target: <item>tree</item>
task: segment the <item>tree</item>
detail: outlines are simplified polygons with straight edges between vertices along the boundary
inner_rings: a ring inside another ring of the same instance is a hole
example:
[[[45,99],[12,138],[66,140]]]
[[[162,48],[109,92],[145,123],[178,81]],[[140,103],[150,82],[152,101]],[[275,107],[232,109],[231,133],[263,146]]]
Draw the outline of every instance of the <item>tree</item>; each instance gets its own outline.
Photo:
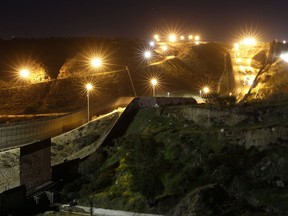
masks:
[[[153,137],[147,137],[132,135],[120,141],[126,152],[130,152],[126,156],[125,161],[127,164],[127,169],[131,172],[132,176],[132,184],[131,186],[133,191],[138,192],[145,196],[150,207],[157,205],[156,198],[157,196],[162,194],[164,190],[164,187],[161,180],[161,168],[165,162],[162,154],[161,147],[161,143],[156,142]]]

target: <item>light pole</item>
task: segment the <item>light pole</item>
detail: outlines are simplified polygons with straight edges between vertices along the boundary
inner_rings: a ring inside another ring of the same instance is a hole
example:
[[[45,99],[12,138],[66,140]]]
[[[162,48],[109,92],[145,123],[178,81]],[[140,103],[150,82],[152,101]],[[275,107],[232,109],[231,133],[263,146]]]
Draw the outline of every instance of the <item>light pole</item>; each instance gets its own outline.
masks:
[[[93,89],[93,85],[91,83],[87,83],[85,87],[86,87],[87,95],[87,122],[89,122],[90,118],[90,111],[89,96],[89,92]]]
[[[122,69],[110,71],[112,72],[116,72],[127,71],[131,85],[133,92],[135,97],[137,97],[137,95],[135,87],[131,76],[130,71],[127,65],[115,64],[107,64],[113,66],[125,67]]]
[[[128,66],[125,66],[125,69],[128,73],[130,81],[134,94],[135,97],[137,97],[137,95],[133,82],[130,72]]]
[[[151,82],[153,94],[153,97],[155,97],[155,89],[158,82],[157,79],[153,78],[152,78],[150,82]]]

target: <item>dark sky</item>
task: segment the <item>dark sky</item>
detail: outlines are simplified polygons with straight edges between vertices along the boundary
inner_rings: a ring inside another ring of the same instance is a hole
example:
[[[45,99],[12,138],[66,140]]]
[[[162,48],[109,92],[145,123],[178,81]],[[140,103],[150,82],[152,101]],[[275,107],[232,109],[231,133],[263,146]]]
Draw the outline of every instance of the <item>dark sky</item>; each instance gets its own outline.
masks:
[[[0,38],[23,37],[27,38],[50,37],[136,37],[145,38],[157,31],[162,33],[167,29],[174,29],[185,32],[199,32],[203,39],[211,41],[232,41],[237,35],[242,34],[249,30],[261,35],[263,41],[269,41],[276,38],[280,40],[288,39],[288,0],[173,0],[73,0],[2,0],[0,8]]]

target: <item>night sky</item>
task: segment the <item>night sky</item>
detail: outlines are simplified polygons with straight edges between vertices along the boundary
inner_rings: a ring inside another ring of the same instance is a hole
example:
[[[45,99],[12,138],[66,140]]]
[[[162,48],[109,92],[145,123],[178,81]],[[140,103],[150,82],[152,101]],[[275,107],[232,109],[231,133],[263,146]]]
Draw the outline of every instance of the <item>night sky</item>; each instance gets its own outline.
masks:
[[[156,32],[164,33],[167,29],[176,30],[183,33],[196,32],[200,34],[204,40],[211,41],[233,41],[235,37],[248,31],[256,33],[260,35],[263,41],[270,41],[274,39],[283,40],[288,40],[288,0],[282,0],[173,0],[89,0],[2,0],[0,8],[0,38],[7,39],[14,37],[34,38],[65,37],[135,37],[146,38]]]

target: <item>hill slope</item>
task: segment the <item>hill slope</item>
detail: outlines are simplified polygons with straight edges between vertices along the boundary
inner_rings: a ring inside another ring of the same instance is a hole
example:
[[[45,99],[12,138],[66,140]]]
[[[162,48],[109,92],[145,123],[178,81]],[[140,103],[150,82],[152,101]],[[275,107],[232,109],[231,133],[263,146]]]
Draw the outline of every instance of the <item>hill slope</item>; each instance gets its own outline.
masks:
[[[113,145],[100,148],[96,153],[81,164],[78,171],[80,176],[77,180],[65,186],[61,193],[64,200],[79,199],[81,204],[88,205],[91,201],[96,207],[122,209],[140,212],[150,212],[174,215],[280,215],[287,213],[286,198],[288,191],[285,186],[288,180],[286,171],[288,167],[287,136],[287,122],[280,119],[287,119],[287,115],[279,116],[276,112],[285,109],[286,105],[271,107],[269,113],[265,113],[266,107],[260,107],[254,111],[246,107],[236,107],[231,110],[221,110],[208,107],[182,106],[174,106],[163,108],[141,108],[123,137],[116,139]]]
[[[181,96],[198,92],[204,84],[217,83],[224,68],[223,56],[227,48],[227,44],[214,43],[201,44],[197,46],[190,44],[177,44],[174,48],[175,58],[154,66],[148,66],[148,62],[142,60],[143,51],[146,46],[146,42],[139,39],[108,39],[86,38],[53,38],[49,39],[14,39],[6,41],[0,41],[0,99],[1,103],[0,114],[46,113],[53,112],[68,112],[86,107],[85,89],[84,84],[88,81],[94,82],[95,90],[91,98],[91,103],[103,100],[108,97],[129,96],[134,96],[132,82],[135,87],[138,96],[144,96],[151,95],[152,90],[148,79],[153,75],[160,76],[159,85],[156,90],[156,95],[167,95],[167,91],[174,95]],[[17,70],[21,67],[28,67],[32,61],[35,66],[32,73],[38,73],[38,68],[45,71],[48,81],[37,83],[17,79]],[[99,71],[92,70],[88,63],[91,56],[96,54],[104,56],[104,65]],[[129,71],[125,70],[127,65]]]

